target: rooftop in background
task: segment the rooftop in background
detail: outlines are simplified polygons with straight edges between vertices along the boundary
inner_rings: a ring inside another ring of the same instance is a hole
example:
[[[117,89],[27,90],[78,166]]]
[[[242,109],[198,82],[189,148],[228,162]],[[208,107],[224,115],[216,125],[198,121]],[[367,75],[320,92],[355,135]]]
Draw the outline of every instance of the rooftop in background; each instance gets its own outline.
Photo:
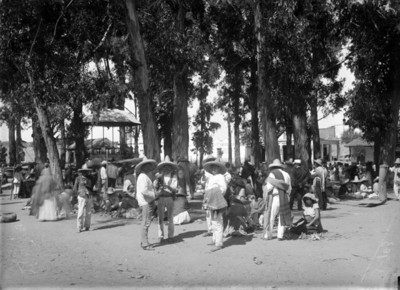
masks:
[[[343,145],[346,147],[369,147],[374,146],[374,142],[368,142],[365,140],[360,138],[356,138],[358,139],[355,139],[346,144]]]
[[[106,109],[97,114],[93,114],[83,117],[83,123],[87,125],[96,126],[116,127],[121,126],[135,126],[141,124],[131,112],[125,111],[117,109]]]

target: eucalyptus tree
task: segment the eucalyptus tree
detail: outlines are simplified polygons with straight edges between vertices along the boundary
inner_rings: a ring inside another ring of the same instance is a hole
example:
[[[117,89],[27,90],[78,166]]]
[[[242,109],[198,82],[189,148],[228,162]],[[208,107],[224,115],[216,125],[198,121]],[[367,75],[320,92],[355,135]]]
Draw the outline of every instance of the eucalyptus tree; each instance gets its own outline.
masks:
[[[105,1],[79,2],[46,1],[24,2],[2,1],[0,5],[1,21],[0,25],[1,33],[1,61],[10,63],[18,72],[18,79],[17,84],[26,88],[25,96],[33,103],[40,127],[45,141],[52,172],[62,185],[62,178],[59,155],[57,147],[55,134],[60,123],[57,118],[63,119],[68,115],[69,101],[74,97],[68,93],[78,86],[77,82],[82,80],[85,65],[89,62],[96,49],[102,45],[102,41],[108,29],[104,22],[108,18],[100,15],[107,15]]]
[[[353,127],[359,127],[367,140],[375,142],[375,156],[374,161],[377,166],[382,163],[393,164],[397,142],[400,99],[400,9],[398,1],[371,1],[355,2],[350,5],[343,5],[341,11],[343,25],[346,29],[345,32],[349,39],[349,50],[350,54],[348,65],[355,75],[354,89],[348,94],[349,100],[349,108],[346,113],[347,123]]]

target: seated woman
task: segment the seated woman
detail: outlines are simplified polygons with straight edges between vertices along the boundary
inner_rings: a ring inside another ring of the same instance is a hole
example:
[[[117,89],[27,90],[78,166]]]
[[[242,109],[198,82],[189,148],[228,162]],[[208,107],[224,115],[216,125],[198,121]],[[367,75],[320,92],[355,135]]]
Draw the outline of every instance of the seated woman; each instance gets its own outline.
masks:
[[[253,230],[257,226],[250,217],[251,209],[251,201],[248,201],[244,191],[243,183],[240,179],[235,181],[232,185],[233,187],[232,194],[229,199],[229,203],[230,205],[227,212],[224,216],[224,237],[233,236],[247,235],[247,232]]]
[[[303,198],[303,206],[304,210],[303,214],[303,218],[294,223],[290,231],[293,233],[300,235],[301,233],[318,232],[318,233],[323,231],[321,220],[319,205],[317,200],[313,193],[306,193]]]

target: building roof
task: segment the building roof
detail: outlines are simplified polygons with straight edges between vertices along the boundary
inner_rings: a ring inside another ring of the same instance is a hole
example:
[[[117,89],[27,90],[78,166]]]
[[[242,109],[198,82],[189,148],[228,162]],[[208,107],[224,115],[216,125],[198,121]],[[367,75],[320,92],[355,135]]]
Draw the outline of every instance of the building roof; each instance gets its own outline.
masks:
[[[366,140],[359,138],[357,138],[346,144],[343,145],[346,147],[372,147],[374,146],[374,142],[367,142]]]
[[[117,126],[135,126],[141,124],[132,113],[125,111],[117,109],[106,109],[97,114],[93,114],[83,117],[83,123],[87,125],[94,126],[119,127]]]

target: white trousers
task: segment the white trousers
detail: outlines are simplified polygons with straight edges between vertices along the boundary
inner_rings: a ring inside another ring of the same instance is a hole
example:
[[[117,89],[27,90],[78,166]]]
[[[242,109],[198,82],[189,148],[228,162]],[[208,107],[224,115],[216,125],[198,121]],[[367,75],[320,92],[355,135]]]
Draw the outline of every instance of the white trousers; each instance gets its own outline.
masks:
[[[269,225],[266,229],[264,237],[266,239],[272,239],[272,232],[275,220],[278,215],[277,237],[278,238],[282,239],[284,234],[284,231],[285,227],[281,225],[281,221],[279,213],[280,206],[279,195],[274,195],[272,199],[271,212],[271,214],[269,218]]]
[[[77,226],[78,230],[82,230],[84,229],[88,230],[90,228],[91,220],[91,213],[93,205],[93,202],[91,197],[84,197],[78,196],[78,207],[77,222]]]
[[[223,246],[223,216],[222,212],[217,214],[212,214],[211,212],[211,227],[213,235],[212,238],[213,243],[215,243],[215,246],[220,247],[218,246]]]
[[[395,196],[399,199],[400,199],[399,186],[395,183],[394,182],[393,188]]]

